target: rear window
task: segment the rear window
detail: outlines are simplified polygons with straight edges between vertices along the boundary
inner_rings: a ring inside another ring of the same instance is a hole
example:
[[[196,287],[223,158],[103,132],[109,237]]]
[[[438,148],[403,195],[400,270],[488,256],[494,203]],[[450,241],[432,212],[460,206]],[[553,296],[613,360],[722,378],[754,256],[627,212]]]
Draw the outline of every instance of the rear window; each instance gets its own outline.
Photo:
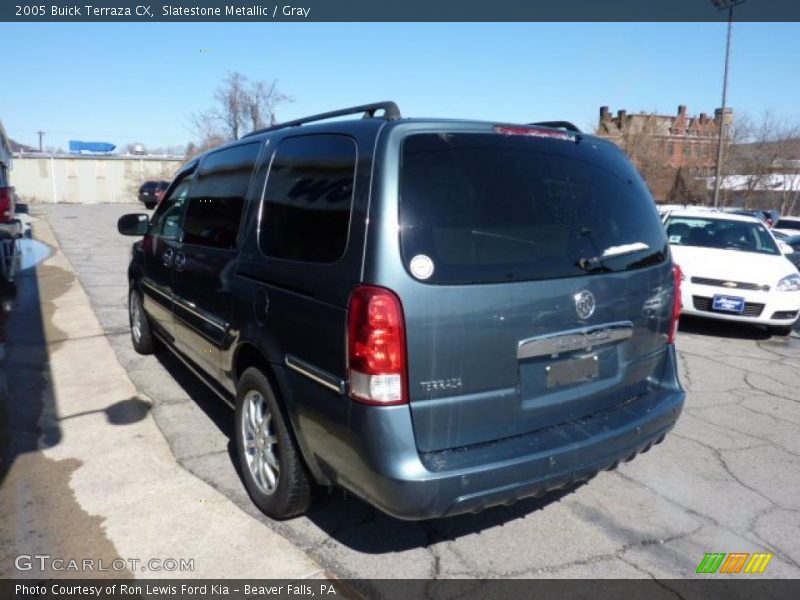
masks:
[[[406,267],[416,277],[432,283],[458,284],[550,279],[635,269],[663,262],[667,255],[666,237],[654,204],[641,179],[619,150],[594,140],[554,140],[521,135],[454,133],[411,134],[403,143],[400,182],[401,249]]]
[[[800,218],[797,219],[785,218],[783,219],[779,219],[774,226],[776,228],[797,229],[800,229]]]

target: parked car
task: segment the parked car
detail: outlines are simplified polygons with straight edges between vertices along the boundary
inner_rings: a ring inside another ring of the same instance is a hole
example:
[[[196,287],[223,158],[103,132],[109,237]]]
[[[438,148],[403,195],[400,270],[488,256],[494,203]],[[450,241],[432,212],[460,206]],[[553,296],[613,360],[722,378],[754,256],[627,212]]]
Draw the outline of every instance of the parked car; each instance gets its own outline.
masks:
[[[0,223],[12,223],[16,217],[16,210],[15,191],[13,187],[9,186],[0,186]]]
[[[728,213],[713,213],[690,211],[676,211],[670,215],[665,224],[674,259],[681,267],[684,278],[682,289],[682,313],[710,318],[765,325],[778,335],[788,335],[800,312],[800,275],[779,249],[775,239],[762,221],[758,218]]]
[[[792,248],[793,252],[786,254],[786,258],[800,270],[800,234],[796,235],[781,235],[780,241]],[[777,233],[774,229],[772,233]]]
[[[714,207],[699,205],[692,205],[686,203],[682,204],[657,204],[658,213],[663,222],[673,211],[680,210],[686,210],[688,209],[698,211],[708,211],[717,212],[720,210]]]
[[[766,223],[768,227],[772,228],[778,219],[780,214],[777,210],[759,210],[737,209],[733,209],[727,212],[731,214],[754,217]]]
[[[476,511],[574,484],[660,443],[676,422],[684,401],[674,358],[680,283],[653,200],[639,175],[615,144],[572,129],[465,121],[401,119],[395,103],[378,103],[319,115],[262,130],[195,158],[183,168],[154,215],[125,215],[117,224],[121,234],[145,236],[134,244],[129,270],[131,338],[136,351],[150,354],[159,343],[172,351],[235,410],[235,443],[246,487],[255,504],[269,516],[285,519],[308,508],[313,484],[341,486],[385,512],[402,519],[423,519]],[[328,120],[363,113],[366,119]]]
[[[162,198],[164,193],[169,188],[169,182],[165,181],[146,181],[139,189],[138,195],[139,201],[143,202],[146,208],[153,209]]]
[[[773,230],[780,231],[789,235],[800,235],[800,217],[780,217],[773,227]]]
[[[795,254],[795,249],[784,241],[788,236],[787,234],[780,230],[771,229],[770,231],[774,238],[779,249],[779,251],[787,257],[791,254]]]
[[[7,169],[4,165],[0,165],[0,282],[13,280],[18,266],[20,257],[17,243],[22,234],[21,224],[16,215],[16,208],[17,200],[14,187],[10,186],[8,180]]]
[[[8,180],[8,175],[6,167],[0,164],[0,223],[12,223],[15,219],[15,206],[16,202],[15,193],[15,188],[11,186]]]

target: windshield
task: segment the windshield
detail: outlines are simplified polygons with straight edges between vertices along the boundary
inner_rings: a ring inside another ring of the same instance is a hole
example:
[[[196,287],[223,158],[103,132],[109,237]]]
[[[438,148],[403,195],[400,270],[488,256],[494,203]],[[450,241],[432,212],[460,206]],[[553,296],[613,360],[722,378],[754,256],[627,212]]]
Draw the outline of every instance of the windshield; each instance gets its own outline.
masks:
[[[400,238],[404,261],[411,274],[432,283],[474,283],[548,279],[641,268],[662,262],[667,256],[667,242],[652,199],[637,173],[616,147],[591,139],[546,139],[531,136],[470,133],[433,133],[409,135],[403,143],[400,182]]]
[[[667,219],[666,226],[667,234],[670,244],[675,245],[714,248],[768,254],[780,254],[777,245],[765,226],[760,222],[752,222],[733,220],[675,216]]]

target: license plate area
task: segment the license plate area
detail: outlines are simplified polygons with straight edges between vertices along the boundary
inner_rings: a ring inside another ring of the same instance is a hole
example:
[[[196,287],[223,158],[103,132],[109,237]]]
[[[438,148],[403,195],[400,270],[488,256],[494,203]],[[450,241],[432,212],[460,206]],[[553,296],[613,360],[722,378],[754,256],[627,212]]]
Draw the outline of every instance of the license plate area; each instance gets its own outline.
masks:
[[[546,377],[546,384],[548,389],[589,381],[597,378],[599,374],[599,360],[597,354],[595,353],[589,355],[563,360],[546,365],[545,369]]]
[[[743,313],[745,309],[745,299],[741,297],[722,295],[714,295],[712,305],[713,310],[736,313],[739,314]]]

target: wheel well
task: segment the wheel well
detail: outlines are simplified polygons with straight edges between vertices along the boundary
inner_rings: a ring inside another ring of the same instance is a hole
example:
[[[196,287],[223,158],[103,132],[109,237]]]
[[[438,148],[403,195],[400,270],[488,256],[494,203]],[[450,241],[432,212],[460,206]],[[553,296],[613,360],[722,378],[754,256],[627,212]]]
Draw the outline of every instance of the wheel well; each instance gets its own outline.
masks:
[[[310,456],[308,449],[300,442],[286,405],[283,400],[281,390],[271,364],[260,350],[255,346],[249,343],[245,343],[236,351],[233,362],[233,374],[237,383],[242,374],[250,367],[258,368],[268,380],[275,394],[277,402],[289,428],[290,434],[298,445],[301,458],[317,483],[328,484],[328,479],[320,473],[318,467],[310,468],[307,456]]]
[[[269,362],[263,354],[254,346],[250,344],[246,344],[237,350],[234,361],[234,375],[237,382],[247,368],[254,367],[258,368],[268,379],[272,380],[272,370]],[[276,382],[270,381],[274,384]]]

